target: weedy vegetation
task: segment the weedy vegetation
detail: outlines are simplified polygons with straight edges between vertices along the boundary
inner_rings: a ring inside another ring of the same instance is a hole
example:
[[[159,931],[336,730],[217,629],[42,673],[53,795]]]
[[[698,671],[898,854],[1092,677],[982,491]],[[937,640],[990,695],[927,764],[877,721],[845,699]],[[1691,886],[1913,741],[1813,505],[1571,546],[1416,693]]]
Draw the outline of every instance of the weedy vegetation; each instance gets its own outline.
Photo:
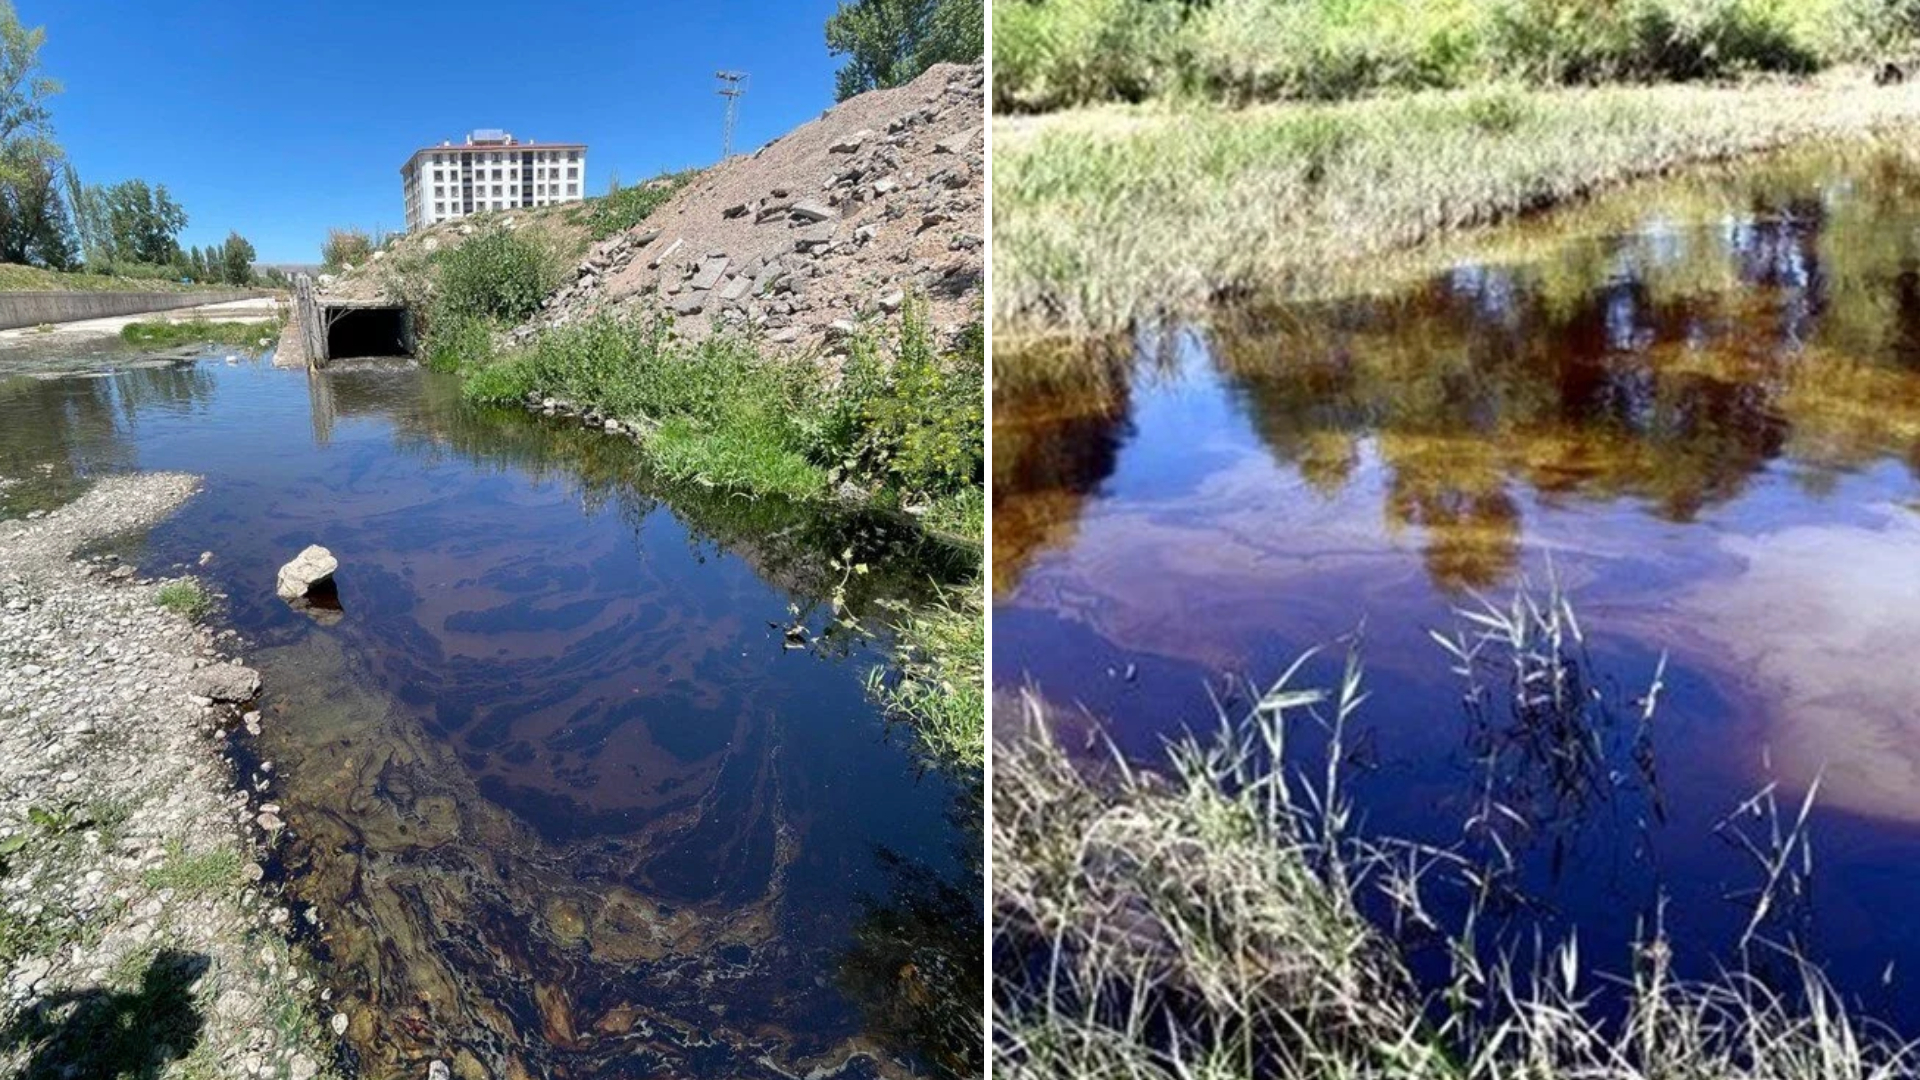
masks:
[[[237,889],[243,882],[243,858],[236,849],[222,847],[200,852],[190,852],[177,840],[169,840],[166,845],[164,862],[144,872],[143,881],[151,889],[170,889],[189,897],[213,895]]]
[[[123,327],[120,337],[129,344],[149,348],[165,348],[195,344],[214,344],[253,348],[263,339],[276,339],[280,333],[280,325],[275,323],[194,319],[178,322],[159,320],[132,322]]]
[[[905,611],[895,628],[894,654],[890,668],[875,668],[869,673],[868,690],[890,715],[911,724],[922,745],[937,759],[972,769],[983,765],[985,748],[984,596],[978,583],[949,591],[943,602],[927,608]]]
[[[1447,1077],[1459,1080],[1717,1078],[1823,1080],[1912,1076],[1920,1054],[1882,1027],[1853,1015],[1777,918],[1804,882],[1807,795],[1796,818],[1782,819],[1770,788],[1729,818],[1760,825],[1749,839],[1761,873],[1738,963],[1710,980],[1677,977],[1662,926],[1648,925],[1622,976],[1594,970],[1575,939],[1534,946],[1531,963],[1516,949],[1490,949],[1495,923],[1483,902],[1499,872],[1458,852],[1363,835],[1345,778],[1353,724],[1367,697],[1357,648],[1334,688],[1301,687],[1299,662],[1210,737],[1192,735],[1172,744],[1164,767],[1146,772],[1114,754],[1098,769],[1068,757],[1037,703],[1029,706],[1026,731],[997,747],[992,821],[995,978],[992,1005],[996,1075],[1019,1077]],[[1557,595],[1462,613],[1464,629],[1442,642],[1476,695],[1521,736],[1558,749],[1535,764],[1585,760],[1596,733],[1563,726],[1585,715],[1593,687],[1572,606]],[[1440,983],[1415,977],[1397,929],[1413,929],[1448,959]],[[1472,902],[1464,919],[1446,926],[1432,895],[1456,887]],[[1763,952],[1792,972],[1786,983],[1754,974],[1749,959]],[[1325,747],[1311,757],[1290,752],[1305,728]],[[1652,716],[1659,674],[1635,715]]]
[[[994,182],[996,389],[1017,387],[1028,375],[1015,339],[1044,333],[1083,337],[1121,332],[1138,320],[1197,314],[1213,301],[1253,292],[1285,301],[1392,285],[1391,257],[1427,242],[1594,194],[1600,190],[1693,163],[1723,160],[1805,142],[1866,136],[1920,120],[1920,94],[1867,86],[1761,86],[1740,88],[1663,86],[1533,91],[1496,87],[1320,105],[1065,118],[997,141]]]
[[[1838,63],[1874,60],[1911,50],[1920,24],[1920,8],[1903,0],[1603,0],[994,0],[994,54],[996,111],[1039,110],[1149,98],[1233,102],[1337,100],[1374,92],[1455,89],[1499,80],[1540,86],[1717,79],[1762,73],[1803,74]]]
[[[909,302],[895,329],[869,325],[850,351],[836,383],[807,359],[765,356],[751,338],[721,335],[694,344],[678,339],[666,315],[637,321],[609,315],[543,333],[524,350],[471,371],[464,391],[470,401],[520,407],[531,396],[549,396],[586,406],[632,426],[653,463],[666,476],[748,494],[823,501],[842,497],[848,484],[872,501],[952,525],[971,540],[980,537],[981,523],[960,520],[966,508],[982,506],[984,345],[977,326],[944,351],[933,340],[922,302]]]
[[[568,221],[584,226],[591,240],[598,241],[637,226],[700,174],[700,170],[691,169],[677,172],[664,173],[638,185],[614,189],[601,198],[586,200],[568,210]]]
[[[159,589],[154,600],[158,606],[182,615],[195,622],[203,618],[213,609],[213,600],[196,580],[188,578],[167,583]]]

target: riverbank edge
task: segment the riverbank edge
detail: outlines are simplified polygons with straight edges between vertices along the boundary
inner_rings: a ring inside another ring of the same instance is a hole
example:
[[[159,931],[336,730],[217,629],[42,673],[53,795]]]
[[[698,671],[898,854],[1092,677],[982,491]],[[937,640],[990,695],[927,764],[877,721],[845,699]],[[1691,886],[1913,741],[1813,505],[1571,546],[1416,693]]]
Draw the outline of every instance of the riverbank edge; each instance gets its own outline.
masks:
[[[222,753],[234,728],[257,728],[258,675],[237,664],[237,634],[204,626],[162,599],[181,595],[191,577],[149,578],[114,557],[78,553],[143,532],[166,519],[200,490],[200,479],[177,472],[104,477],[77,499],[52,511],[0,524],[0,812],[0,955],[7,969],[0,995],[0,1064],[30,1075],[36,1067],[78,1065],[113,1075],[257,1076],[309,1080],[330,1074],[336,1048],[315,1011],[321,991],[293,937],[300,920],[267,883],[272,845],[285,826],[271,800],[271,765],[244,780]]]
[[[1028,692],[1005,696],[996,745],[991,834],[994,1075],[1021,1080],[1082,1076],[1255,1078],[1332,1076],[1496,1080],[1569,1076],[1631,1080],[1670,1076],[1839,1078],[1920,1076],[1920,1046],[1873,1018],[1856,1014],[1811,958],[1763,924],[1776,882],[1757,890],[1753,945],[1708,977],[1682,977],[1664,918],[1641,919],[1629,955],[1593,957],[1574,931],[1482,953],[1501,933],[1489,880],[1463,853],[1366,833],[1364,812],[1344,784],[1351,765],[1348,724],[1370,697],[1356,646],[1337,685],[1318,689],[1295,684],[1302,658],[1264,693],[1254,684],[1246,712],[1168,742],[1159,762],[1131,761],[1082,731],[1076,717]],[[1805,817],[1759,796],[1741,810],[1800,841]],[[1304,724],[1331,736],[1323,756],[1289,757],[1290,730]],[[1449,890],[1470,899],[1465,917],[1444,917],[1430,899]],[[1414,951],[1448,957],[1444,970],[1416,973]]]
[[[987,719],[985,705],[985,598],[978,580],[948,590],[945,602],[920,612],[911,612],[891,625],[896,647],[887,668],[874,668],[868,680],[869,693],[894,717],[912,725],[926,754],[948,767],[978,774],[984,768]],[[575,421],[611,437],[624,437],[644,447],[647,431],[639,424],[604,415],[596,405],[575,403],[535,391],[519,402],[520,409],[557,422]],[[897,515],[927,536],[940,542],[976,550],[984,561],[984,540],[931,529],[916,517],[902,513]],[[847,510],[892,511],[865,494],[836,493],[831,504]],[[967,681],[964,687],[953,684],[956,678]]]
[[[994,130],[994,393],[1063,373],[1058,360],[1080,344],[1116,338],[1140,322],[1194,318],[1225,299],[1308,300],[1393,287],[1428,264],[1406,265],[1408,254],[1685,168],[1737,160],[1800,145],[1871,137],[1920,125],[1920,87],[1879,86],[1850,73],[1806,82],[1545,89],[1502,87],[1395,95],[1327,105],[1274,105],[1235,110],[1196,106],[1103,107],[997,121]],[[1037,350],[1052,354],[1036,371],[1026,357]]]

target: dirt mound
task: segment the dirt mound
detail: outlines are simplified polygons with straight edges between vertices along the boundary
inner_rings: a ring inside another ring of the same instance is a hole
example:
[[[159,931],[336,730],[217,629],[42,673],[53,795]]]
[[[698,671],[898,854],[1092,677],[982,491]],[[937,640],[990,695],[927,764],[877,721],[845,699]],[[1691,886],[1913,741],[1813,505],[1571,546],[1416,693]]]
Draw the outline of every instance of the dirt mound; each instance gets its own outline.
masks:
[[[755,152],[714,166],[636,228],[594,244],[573,275],[517,337],[579,320],[596,311],[662,309],[674,312],[680,334],[696,340],[724,327],[757,328],[771,342],[801,350],[832,343],[862,317],[894,311],[909,292],[927,296],[936,329],[952,331],[978,317],[984,262],[984,71],[977,65],[937,65],[906,86],[853,97]]]
[[[419,290],[407,288],[408,279],[418,279],[430,273],[429,260],[434,254],[460,247],[469,238],[495,228],[522,232],[560,261],[572,261],[589,243],[588,227],[582,220],[587,203],[572,202],[542,207],[491,211],[442,222],[410,233],[392,234],[368,262],[317,275],[315,284],[323,298],[330,301],[398,303]]]

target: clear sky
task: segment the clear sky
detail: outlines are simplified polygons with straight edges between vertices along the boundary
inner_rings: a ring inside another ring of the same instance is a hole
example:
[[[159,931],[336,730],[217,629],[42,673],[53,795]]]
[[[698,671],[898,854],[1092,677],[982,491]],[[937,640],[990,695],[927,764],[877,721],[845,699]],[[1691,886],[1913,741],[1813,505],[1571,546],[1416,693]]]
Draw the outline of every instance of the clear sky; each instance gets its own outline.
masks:
[[[752,78],[740,108],[734,147],[751,149],[817,115],[832,104],[835,59],[826,52],[822,28],[836,0],[746,0],[498,3],[487,0],[14,0],[23,23],[47,28],[42,66],[66,88],[51,102],[56,136],[88,184],[138,177],[165,184],[190,215],[182,245],[215,243],[235,228],[254,243],[262,262],[315,262],[328,225],[405,227],[398,169],[413,151],[482,127],[504,127],[519,138],[588,143],[588,192],[602,194],[613,170],[626,185],[665,170],[713,163],[720,154],[724,100],[715,94],[717,69],[745,70]]]

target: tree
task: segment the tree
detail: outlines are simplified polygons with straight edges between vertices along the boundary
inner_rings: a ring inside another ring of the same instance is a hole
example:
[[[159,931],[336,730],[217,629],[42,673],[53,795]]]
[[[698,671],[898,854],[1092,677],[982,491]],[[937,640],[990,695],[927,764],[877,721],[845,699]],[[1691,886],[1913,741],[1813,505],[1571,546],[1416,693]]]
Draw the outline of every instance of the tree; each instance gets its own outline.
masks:
[[[183,209],[171,199],[164,185],[148,186],[144,180],[132,179],[108,187],[101,194],[105,213],[110,257],[116,261],[127,260],[160,266],[172,264],[178,252],[177,233],[187,225],[188,218]]]
[[[19,177],[32,181],[32,162],[60,156],[51,138],[49,98],[60,91],[60,84],[40,71],[39,51],[46,38],[44,27],[24,28],[10,0],[0,0],[0,181],[10,182]]]
[[[836,74],[836,95],[840,101],[869,90],[897,86],[910,81],[934,64],[944,62],[968,63],[982,59],[985,40],[985,16],[983,0],[844,0],[826,23],[826,40],[830,53],[850,57]]]
[[[57,163],[49,158],[17,160],[11,163],[6,180],[0,183],[0,261],[36,265],[66,271],[75,265],[77,254],[72,225],[58,190]]]
[[[220,251],[222,278],[229,285],[245,285],[250,283],[253,277],[252,266],[256,253],[254,246],[234,230],[230,232]]]

